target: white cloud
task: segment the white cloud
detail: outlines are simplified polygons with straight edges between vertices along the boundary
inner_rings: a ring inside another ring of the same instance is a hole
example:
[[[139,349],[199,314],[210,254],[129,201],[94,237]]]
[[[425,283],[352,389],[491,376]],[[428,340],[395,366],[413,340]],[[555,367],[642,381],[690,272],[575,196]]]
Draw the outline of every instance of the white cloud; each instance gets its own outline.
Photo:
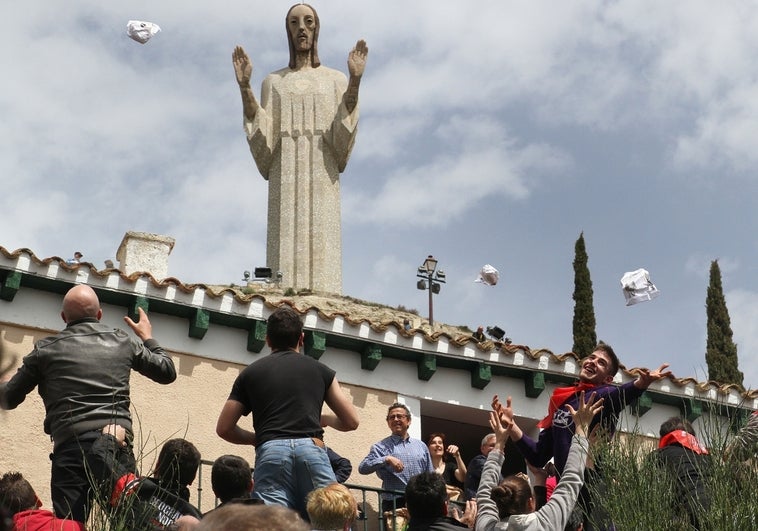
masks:
[[[420,136],[418,131],[425,131],[429,125],[430,117],[419,114],[408,115],[373,112],[365,113],[359,126],[358,136],[351,158],[351,163],[348,167],[348,172],[352,167],[352,163],[362,160],[376,161],[399,160],[399,155],[408,143]]]
[[[722,278],[722,283],[728,279],[729,275],[740,270],[740,264],[739,259],[728,257],[708,257],[703,254],[699,253],[689,257],[685,264],[685,269],[688,273],[693,274],[702,279],[708,279],[710,274],[710,268],[713,260],[718,260],[719,268]]]
[[[362,270],[343,271],[344,276],[357,273],[360,275],[363,292],[361,296],[366,300],[379,301],[389,305],[398,305],[404,300],[400,297],[394,298],[399,294],[395,291],[398,283],[398,278],[402,278],[402,282],[411,285],[412,275],[407,273],[415,270],[418,266],[394,253],[380,255],[371,261],[370,266],[367,271]],[[413,304],[406,304],[406,308],[412,308]]]
[[[448,224],[461,217],[483,198],[491,196],[521,200],[529,195],[531,189],[539,185],[539,177],[567,167],[568,157],[558,149],[538,144],[521,146],[498,124],[482,116],[461,117],[455,116],[442,123],[432,135],[436,142],[437,154],[423,164],[410,167],[403,165],[389,170],[378,193],[358,192],[344,197],[345,220],[349,222],[428,227]]]
[[[758,293],[745,290],[731,290],[726,293],[726,298],[735,341],[738,347],[738,362],[739,368],[744,374],[744,387],[752,389],[758,389],[758,338]]]
[[[618,2],[613,8],[611,18],[626,36],[625,45],[639,50],[637,56],[643,58],[640,74],[645,77],[650,92],[644,96],[661,115],[669,115],[669,119],[678,117],[687,126],[677,133],[672,154],[674,163],[681,171],[726,168],[743,172],[756,163],[756,154],[749,141],[758,133],[758,86],[756,75],[755,51],[758,47],[758,10],[753,2],[738,0],[720,4],[698,0],[684,3],[634,2]]]
[[[683,136],[678,139],[674,161],[681,169],[717,167],[721,169],[728,168],[741,172],[748,172],[752,176],[755,165],[758,161],[758,152],[755,148],[753,140],[758,134],[758,83],[735,87],[719,99],[708,102],[701,117],[697,120],[696,129],[689,134]]]
[[[0,244],[10,250],[21,248],[32,248],[33,250],[52,235],[60,234],[60,227],[67,223],[71,211],[76,208],[69,196],[59,192],[44,194],[38,197],[5,188],[0,200],[0,225],[3,229],[3,240]]]

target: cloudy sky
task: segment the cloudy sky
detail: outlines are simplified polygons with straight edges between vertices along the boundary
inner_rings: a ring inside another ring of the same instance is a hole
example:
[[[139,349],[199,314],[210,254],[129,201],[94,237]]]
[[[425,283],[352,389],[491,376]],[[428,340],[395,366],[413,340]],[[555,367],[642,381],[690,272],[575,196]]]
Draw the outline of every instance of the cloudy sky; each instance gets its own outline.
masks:
[[[626,365],[655,367],[668,360],[675,374],[705,379],[706,293],[710,261],[718,258],[746,387],[758,387],[758,177],[758,6],[749,1],[464,1],[332,0],[315,4],[321,19],[320,53],[323,64],[346,71],[347,52],[363,37],[371,50],[360,94],[360,133],[342,184],[344,294],[427,313],[427,294],[416,289],[416,269],[428,254],[436,256],[449,281],[435,298],[434,319],[452,324],[501,326],[515,342],[564,354],[572,348],[574,242],[584,232],[593,284],[598,336],[613,345]],[[254,63],[253,86],[257,95],[264,75],[288,63],[284,18],[292,0],[90,2],[32,2],[19,9],[11,1],[2,3],[0,116],[0,245],[10,250],[27,247],[40,257],[69,257],[77,249],[98,266],[112,258],[126,230],[153,232],[177,238],[168,272],[185,282],[240,283],[243,270],[265,264],[267,184],[257,172],[241,129],[241,104],[231,64],[233,46],[243,44]],[[626,308],[619,281],[624,272],[646,267],[662,294],[655,300]],[[129,19],[155,21],[163,30],[144,46],[127,38],[125,28]],[[487,262],[500,270],[501,282],[493,288],[472,282]]]

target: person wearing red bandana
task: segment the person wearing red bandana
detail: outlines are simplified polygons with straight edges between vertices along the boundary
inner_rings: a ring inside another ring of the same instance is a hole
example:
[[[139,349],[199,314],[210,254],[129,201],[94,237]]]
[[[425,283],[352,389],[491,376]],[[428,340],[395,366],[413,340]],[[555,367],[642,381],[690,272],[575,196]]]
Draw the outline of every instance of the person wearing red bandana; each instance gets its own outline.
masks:
[[[620,412],[630,403],[639,397],[652,383],[670,375],[670,371],[665,371],[669,364],[664,364],[654,371],[647,369],[637,369],[637,379],[618,386],[612,385],[613,379],[619,369],[620,361],[610,345],[600,342],[591,354],[582,360],[578,383],[571,386],[556,388],[549,401],[548,414],[538,425],[542,429],[536,441],[522,432],[515,420],[509,397],[505,407],[496,395],[493,399],[492,407],[498,411],[505,422],[512,422],[511,438],[522,455],[534,467],[543,467],[552,457],[559,477],[563,473],[575,427],[567,405],[576,409],[579,405],[579,397],[581,390],[587,394],[596,393],[597,398],[603,398],[604,409],[596,415],[590,424],[588,434],[599,426],[609,439],[613,436]],[[580,498],[583,504],[589,504],[586,485]],[[585,529],[593,528],[587,523]],[[588,470],[588,474],[594,473]]]
[[[676,503],[674,511],[684,524],[689,523],[694,529],[700,529],[698,514],[708,511],[710,506],[710,496],[706,488],[711,467],[711,461],[707,449],[700,444],[690,422],[679,417],[672,417],[663,423],[660,428],[659,448],[652,453],[654,463],[664,469],[673,483]]]

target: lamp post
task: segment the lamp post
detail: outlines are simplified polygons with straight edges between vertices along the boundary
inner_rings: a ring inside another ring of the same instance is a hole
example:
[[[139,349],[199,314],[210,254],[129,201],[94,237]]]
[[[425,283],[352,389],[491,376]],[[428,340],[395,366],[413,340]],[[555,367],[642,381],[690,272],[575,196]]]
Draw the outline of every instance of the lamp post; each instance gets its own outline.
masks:
[[[428,290],[429,304],[429,324],[433,327],[433,294],[440,293],[441,283],[446,283],[444,271],[436,271],[438,261],[430,254],[421,266],[418,267],[417,276],[422,279],[417,282],[417,288],[420,290]]]

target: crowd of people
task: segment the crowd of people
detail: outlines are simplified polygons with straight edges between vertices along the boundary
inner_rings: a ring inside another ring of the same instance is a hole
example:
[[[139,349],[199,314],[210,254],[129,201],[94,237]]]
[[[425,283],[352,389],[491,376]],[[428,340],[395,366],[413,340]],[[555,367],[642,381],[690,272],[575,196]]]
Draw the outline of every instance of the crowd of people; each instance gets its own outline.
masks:
[[[351,475],[352,464],[323,443],[324,427],[350,432],[360,425],[357,411],[340,387],[334,371],[317,360],[300,354],[305,339],[301,319],[291,307],[280,307],[268,318],[266,341],[272,353],[245,367],[236,380],[217,420],[217,435],[232,443],[255,446],[255,467],[236,454],[220,456],[212,465],[211,484],[220,505],[204,514],[191,504],[189,489],[200,467],[200,451],[189,441],[179,438],[164,442],[150,475],[139,475],[132,446],[129,381],[132,369],[164,385],[177,378],[173,362],[153,337],[147,313],[139,308],[137,320],[123,319],[139,340],[99,322],[103,314],[95,291],[81,284],[65,294],[61,316],[67,327],[55,336],[38,341],[13,376],[8,373],[0,378],[0,406],[12,410],[37,386],[46,409],[44,427],[53,439],[51,485],[52,511],[44,509],[33,488],[20,472],[6,472],[0,479],[1,529],[83,529],[95,504],[127,529],[350,529],[360,513],[354,496],[343,484]],[[479,529],[613,529],[613,523],[596,494],[603,491],[603,470],[592,454],[592,443],[611,441],[621,410],[652,383],[668,375],[665,364],[655,371],[640,370],[636,379],[620,386],[611,384],[620,362],[609,345],[602,343],[582,362],[577,385],[555,388],[537,440],[530,438],[518,425],[511,398],[493,397],[489,425],[478,454],[466,465],[459,448],[442,433],[431,433],[426,443],[408,434],[414,416],[404,403],[391,404],[385,416],[390,435],[373,444],[357,468],[360,475],[375,474],[382,480],[381,510],[389,528],[414,530]],[[675,416],[661,425],[659,446],[649,460],[671,477],[679,504],[673,510],[694,528],[700,528],[699,516],[709,509],[710,497],[705,484],[712,458],[687,420]],[[743,461],[755,457],[758,444],[758,416],[756,412],[728,447],[727,458]],[[506,443],[511,439],[533,473],[502,476]],[[546,486],[551,465],[558,482],[551,493]],[[238,424],[242,417],[251,414],[253,431]],[[324,402],[332,412],[321,413]]]
[[[361,512],[346,482],[352,473],[352,464],[324,444],[324,428],[347,432],[358,429],[360,421],[356,408],[343,391],[333,369],[301,352],[305,342],[300,315],[286,305],[274,310],[267,321],[266,343],[272,352],[241,370],[217,419],[216,434],[229,443],[255,447],[255,467],[238,455],[222,455],[212,464],[211,485],[219,506],[203,514],[191,503],[189,487],[196,477],[202,456],[194,444],[180,437],[164,442],[151,474],[139,473],[132,444],[133,430],[130,408],[130,377],[133,370],[160,384],[169,385],[178,377],[172,360],[153,337],[151,323],[142,307],[124,321],[138,339],[101,323],[102,312],[96,292],[87,285],[78,285],[65,294],[61,315],[66,327],[54,336],[38,341],[11,378],[0,356],[0,407],[13,410],[37,387],[45,408],[44,431],[53,439],[51,482],[52,511],[44,509],[33,487],[20,472],[10,471],[0,476],[0,531],[49,529],[72,531],[84,530],[96,505],[113,523],[113,528],[150,531],[167,529],[242,531],[350,530]],[[614,529],[614,522],[603,506],[604,471],[593,452],[594,445],[611,442],[621,411],[656,381],[669,375],[666,363],[654,371],[642,369],[635,380],[619,386],[612,383],[620,362],[610,346],[601,342],[582,363],[577,385],[555,388],[536,440],[519,427],[510,396],[504,402],[494,395],[488,433],[481,440],[480,453],[465,464],[459,447],[442,433],[430,433],[427,442],[409,436],[413,413],[404,403],[391,404],[385,416],[390,435],[373,444],[357,468],[361,475],[375,474],[382,482],[380,510],[388,527],[407,531],[473,529],[477,531],[506,530]],[[294,143],[310,142],[322,156],[308,159],[327,204],[339,203],[338,177],[348,160],[356,131],[358,90],[369,50],[361,39],[348,56],[349,81],[341,73],[320,66],[317,51],[319,20],[313,7],[298,3],[287,12],[286,23],[290,53],[290,67],[267,76],[260,104],[249,87],[253,64],[240,46],[233,51],[233,64],[242,99],[245,127],[251,152],[266,179],[287,167]],[[713,460],[687,420],[675,416],[661,425],[659,447],[649,460],[672,480],[679,517],[695,529],[711,504],[706,479]],[[306,100],[302,87],[316,88],[320,122],[312,134],[301,135],[303,123],[279,119]],[[758,442],[758,413],[754,413],[724,455],[740,461],[756,457]],[[522,473],[502,476],[506,444],[510,440],[524,459],[533,479]],[[292,202],[292,188],[285,194],[274,186],[269,200]],[[321,212],[327,223],[339,222],[339,208]],[[275,150],[281,132],[287,132],[289,150]],[[486,341],[481,325],[471,337],[479,343]],[[72,267],[83,262],[82,252],[65,262]],[[239,422],[252,414],[252,430]],[[283,124],[280,132],[270,127],[273,122]],[[411,322],[404,320],[403,329],[411,332]],[[319,231],[330,237],[339,232]]]

